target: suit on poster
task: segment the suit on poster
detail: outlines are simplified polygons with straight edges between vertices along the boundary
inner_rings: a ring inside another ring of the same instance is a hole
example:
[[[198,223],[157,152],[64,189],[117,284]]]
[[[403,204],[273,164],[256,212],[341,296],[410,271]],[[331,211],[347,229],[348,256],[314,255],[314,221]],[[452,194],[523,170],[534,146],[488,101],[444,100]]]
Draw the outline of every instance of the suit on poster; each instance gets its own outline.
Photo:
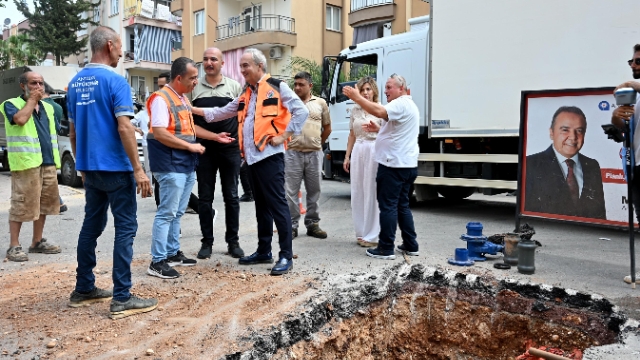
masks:
[[[527,156],[526,165],[525,211],[599,219],[606,219],[605,201],[600,167],[597,161],[581,154],[577,154],[582,170],[582,188],[577,204],[573,203],[565,176],[555,153],[552,145],[544,151],[533,155]]]

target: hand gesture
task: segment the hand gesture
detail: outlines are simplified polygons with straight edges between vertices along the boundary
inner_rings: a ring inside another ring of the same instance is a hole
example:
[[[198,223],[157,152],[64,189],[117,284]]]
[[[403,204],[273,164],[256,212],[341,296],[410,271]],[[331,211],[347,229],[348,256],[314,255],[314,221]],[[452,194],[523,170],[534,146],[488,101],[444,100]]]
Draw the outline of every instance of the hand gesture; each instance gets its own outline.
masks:
[[[230,138],[230,133],[224,132],[216,134],[218,135],[218,136],[216,140],[214,141],[216,141],[223,144],[228,144],[234,141],[236,139],[231,137]]]
[[[142,136],[144,136],[144,133],[142,129],[137,127],[133,129]]]
[[[141,168],[134,172],[134,177],[136,182],[137,192],[143,198],[151,196],[152,192],[151,188],[150,181],[146,174],[142,168]]]
[[[349,99],[354,100],[359,96],[360,96],[360,94],[357,88],[357,86],[355,87],[345,86],[343,89],[343,94],[349,98]]]
[[[205,152],[205,148],[200,144],[199,143],[189,144],[188,150],[193,153],[203,154]]]
[[[273,146],[277,146],[283,144],[286,140],[286,139],[283,135],[279,135],[271,138],[270,143]]]
[[[614,109],[612,116],[614,120],[617,120],[622,122],[630,120],[631,117],[634,113],[634,108],[631,106],[620,106]]]
[[[372,120],[370,120],[369,123],[365,124],[362,125],[363,130],[367,132],[378,132],[380,129],[380,125],[379,125],[375,122]]]
[[[35,89],[37,90],[30,91],[29,94],[29,100],[33,100],[37,102],[41,100],[43,98],[44,94],[44,90],[42,89]]]

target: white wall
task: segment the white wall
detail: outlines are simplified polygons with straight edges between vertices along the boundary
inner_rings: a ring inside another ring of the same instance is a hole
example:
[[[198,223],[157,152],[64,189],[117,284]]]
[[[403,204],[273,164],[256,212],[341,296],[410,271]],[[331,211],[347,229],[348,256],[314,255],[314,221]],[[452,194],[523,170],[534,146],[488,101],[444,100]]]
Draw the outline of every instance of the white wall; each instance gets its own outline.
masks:
[[[218,22],[218,26],[220,26],[228,24],[228,19],[233,16],[237,16],[241,13],[240,3],[235,0],[218,0],[218,13],[219,17]]]

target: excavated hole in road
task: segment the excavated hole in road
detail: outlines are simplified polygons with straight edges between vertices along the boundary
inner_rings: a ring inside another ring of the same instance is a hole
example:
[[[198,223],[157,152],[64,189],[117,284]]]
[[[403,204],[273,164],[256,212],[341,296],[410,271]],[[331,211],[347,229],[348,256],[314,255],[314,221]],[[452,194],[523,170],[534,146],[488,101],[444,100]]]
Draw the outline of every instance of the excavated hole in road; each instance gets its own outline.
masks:
[[[307,310],[266,331],[255,333],[245,340],[254,344],[250,350],[227,355],[225,360],[246,359],[513,359],[526,351],[525,343],[548,346],[570,351],[617,342],[627,316],[616,311],[609,301],[601,297],[556,287],[496,279],[490,276],[459,273],[416,265],[403,264],[388,270],[380,276],[363,274],[352,275],[335,282],[330,290],[306,305]]]

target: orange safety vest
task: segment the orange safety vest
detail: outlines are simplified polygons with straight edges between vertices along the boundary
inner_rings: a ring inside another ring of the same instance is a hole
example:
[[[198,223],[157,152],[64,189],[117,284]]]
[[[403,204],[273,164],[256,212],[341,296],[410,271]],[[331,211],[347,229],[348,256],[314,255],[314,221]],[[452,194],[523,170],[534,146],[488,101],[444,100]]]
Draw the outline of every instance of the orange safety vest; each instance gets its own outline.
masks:
[[[146,107],[148,112],[149,118],[152,119],[153,115],[151,111],[151,104],[156,97],[159,96],[165,101],[169,109],[170,120],[167,129],[168,132],[181,139],[195,144],[195,129],[194,122],[191,110],[191,106],[187,98],[183,97],[187,105],[186,107],[175,92],[171,90],[162,89],[153,93],[148,99],[146,103]],[[153,133],[153,127],[151,126],[148,133],[147,140],[151,139],[155,140]]]
[[[277,136],[285,131],[291,118],[291,114],[282,102],[280,94],[280,87],[281,80],[271,78],[270,74],[266,74],[262,80],[258,85],[254,124],[254,144],[262,152],[272,137]],[[246,117],[251,96],[251,88],[247,85],[244,93],[239,97],[238,114],[238,139],[241,152],[243,151],[243,124]]]

